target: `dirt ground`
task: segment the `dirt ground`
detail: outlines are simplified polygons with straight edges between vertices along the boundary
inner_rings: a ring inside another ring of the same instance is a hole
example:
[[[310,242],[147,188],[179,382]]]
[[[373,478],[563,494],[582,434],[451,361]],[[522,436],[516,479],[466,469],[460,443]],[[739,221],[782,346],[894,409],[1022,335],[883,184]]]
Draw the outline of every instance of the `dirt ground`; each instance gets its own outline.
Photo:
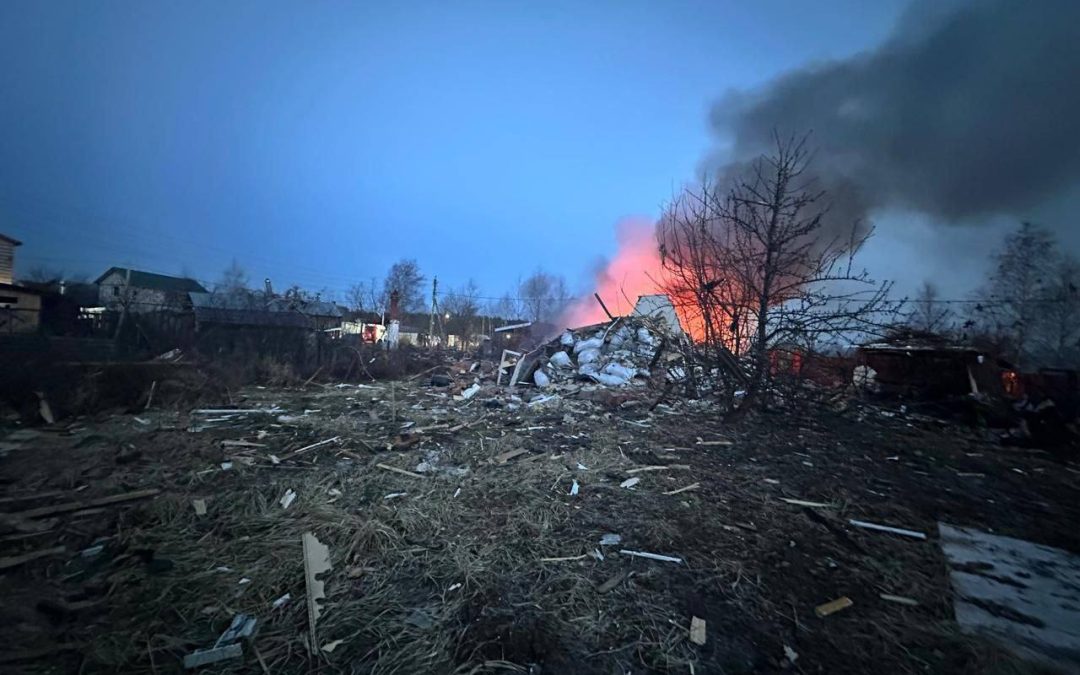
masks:
[[[1080,553],[1078,466],[1041,451],[1004,448],[986,433],[874,407],[788,409],[723,425],[707,404],[679,401],[648,410],[655,397],[642,387],[623,392],[571,388],[533,406],[489,385],[467,401],[420,379],[362,386],[313,383],[305,389],[246,389],[224,408],[261,411],[234,413],[152,410],[67,420],[47,428],[17,430],[0,440],[3,456],[0,670],[16,673],[178,673],[185,653],[211,646],[239,611],[258,617],[258,629],[240,658],[204,668],[209,672],[294,673],[864,673],[868,672],[991,673],[1037,672],[984,641],[961,634],[953,620],[946,564],[937,543],[937,521],[1009,535]],[[308,531],[329,547],[332,568],[311,645],[301,538]],[[924,532],[926,541],[852,527],[851,518]],[[854,603],[847,609],[819,618],[814,607],[846,595]],[[97,506],[95,498],[152,489],[158,494]],[[705,644],[690,641],[691,618],[705,620]],[[623,549],[672,556],[677,563],[634,557]],[[911,598],[917,605],[885,600],[881,594]],[[602,546],[601,536],[615,534],[622,543]],[[37,551],[42,557],[13,563],[12,558]],[[285,508],[281,501],[290,489],[297,497]],[[50,514],[40,508],[75,503]],[[782,498],[819,503],[803,507]]]

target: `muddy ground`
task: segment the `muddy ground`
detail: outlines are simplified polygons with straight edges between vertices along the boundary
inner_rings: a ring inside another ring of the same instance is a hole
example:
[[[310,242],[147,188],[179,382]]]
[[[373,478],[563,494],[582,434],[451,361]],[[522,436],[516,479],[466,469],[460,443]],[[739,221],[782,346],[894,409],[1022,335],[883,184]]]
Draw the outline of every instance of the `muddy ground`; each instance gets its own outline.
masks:
[[[219,413],[153,409],[66,420],[47,428],[16,430],[3,438],[2,552],[0,670],[32,673],[178,673],[185,653],[210,646],[239,611],[260,621],[241,658],[205,668],[208,672],[295,673],[864,673],[868,672],[1003,673],[1036,671],[991,645],[960,633],[953,619],[946,564],[937,544],[937,521],[992,531],[1080,553],[1078,466],[1044,452],[1003,448],[990,434],[870,406],[792,408],[723,425],[708,404],[678,402],[648,410],[655,397],[641,387],[623,393],[570,389],[533,406],[489,385],[467,401],[421,379],[364,386],[313,384],[305,389],[245,389],[226,407],[262,413]],[[311,531],[331,551],[325,601],[311,645],[301,538]],[[926,541],[851,527],[851,518],[924,532]],[[820,618],[814,607],[845,595],[854,602],[848,609]],[[153,489],[159,493],[108,505],[93,505],[94,498]],[[692,643],[688,628],[694,616],[706,620],[705,645]],[[676,557],[682,562],[648,560],[619,552],[625,549]],[[620,534],[620,545],[600,545],[604,534]],[[881,599],[882,594],[911,598],[914,606]],[[12,563],[11,558],[41,552],[41,558]],[[287,509],[280,502],[290,489],[297,495]],[[76,503],[51,515],[41,508]],[[819,503],[808,508],[782,498]]]

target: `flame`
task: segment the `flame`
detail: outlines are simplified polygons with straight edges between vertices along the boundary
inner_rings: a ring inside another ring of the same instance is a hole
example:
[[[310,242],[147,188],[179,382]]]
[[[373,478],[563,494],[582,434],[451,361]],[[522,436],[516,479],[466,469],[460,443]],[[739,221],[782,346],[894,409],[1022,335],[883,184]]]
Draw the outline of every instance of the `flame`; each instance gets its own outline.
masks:
[[[629,315],[639,296],[666,292],[670,279],[660,260],[655,223],[639,218],[628,218],[616,223],[617,253],[596,274],[594,288],[614,316]],[[561,325],[575,327],[605,322],[609,319],[591,292],[569,306],[560,319]],[[690,304],[671,298],[683,328],[696,340],[704,339],[704,330],[688,309]]]

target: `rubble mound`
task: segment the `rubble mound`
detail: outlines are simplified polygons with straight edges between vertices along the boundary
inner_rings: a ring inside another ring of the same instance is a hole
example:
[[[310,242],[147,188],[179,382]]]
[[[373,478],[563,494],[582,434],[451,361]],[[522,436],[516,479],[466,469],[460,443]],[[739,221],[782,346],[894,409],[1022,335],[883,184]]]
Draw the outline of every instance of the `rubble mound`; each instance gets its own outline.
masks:
[[[651,377],[666,348],[676,343],[663,322],[643,318],[618,318],[609,324],[598,324],[573,330],[568,329],[529,356],[536,360],[531,381],[542,389],[553,383],[560,384],[578,381],[587,381],[611,387],[642,385]],[[679,358],[679,354],[671,353],[672,357]]]

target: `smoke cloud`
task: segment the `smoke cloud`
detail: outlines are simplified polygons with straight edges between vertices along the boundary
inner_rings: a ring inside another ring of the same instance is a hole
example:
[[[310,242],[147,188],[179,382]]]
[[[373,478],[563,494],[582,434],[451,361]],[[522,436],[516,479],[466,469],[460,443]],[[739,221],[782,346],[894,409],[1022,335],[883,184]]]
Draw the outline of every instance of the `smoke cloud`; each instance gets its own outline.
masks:
[[[783,135],[811,132],[815,173],[833,205],[830,220],[866,220],[874,209],[895,208],[921,211],[947,222],[976,222],[982,217],[1001,214],[1022,216],[1040,205],[1067,194],[1080,178],[1080,0],[980,0],[944,4],[936,0],[914,4],[882,47],[848,59],[821,64],[786,74],[757,91],[730,93],[713,108],[711,120],[716,133],[729,148],[723,164],[711,160],[705,169],[722,176],[771,147],[774,130]]]

